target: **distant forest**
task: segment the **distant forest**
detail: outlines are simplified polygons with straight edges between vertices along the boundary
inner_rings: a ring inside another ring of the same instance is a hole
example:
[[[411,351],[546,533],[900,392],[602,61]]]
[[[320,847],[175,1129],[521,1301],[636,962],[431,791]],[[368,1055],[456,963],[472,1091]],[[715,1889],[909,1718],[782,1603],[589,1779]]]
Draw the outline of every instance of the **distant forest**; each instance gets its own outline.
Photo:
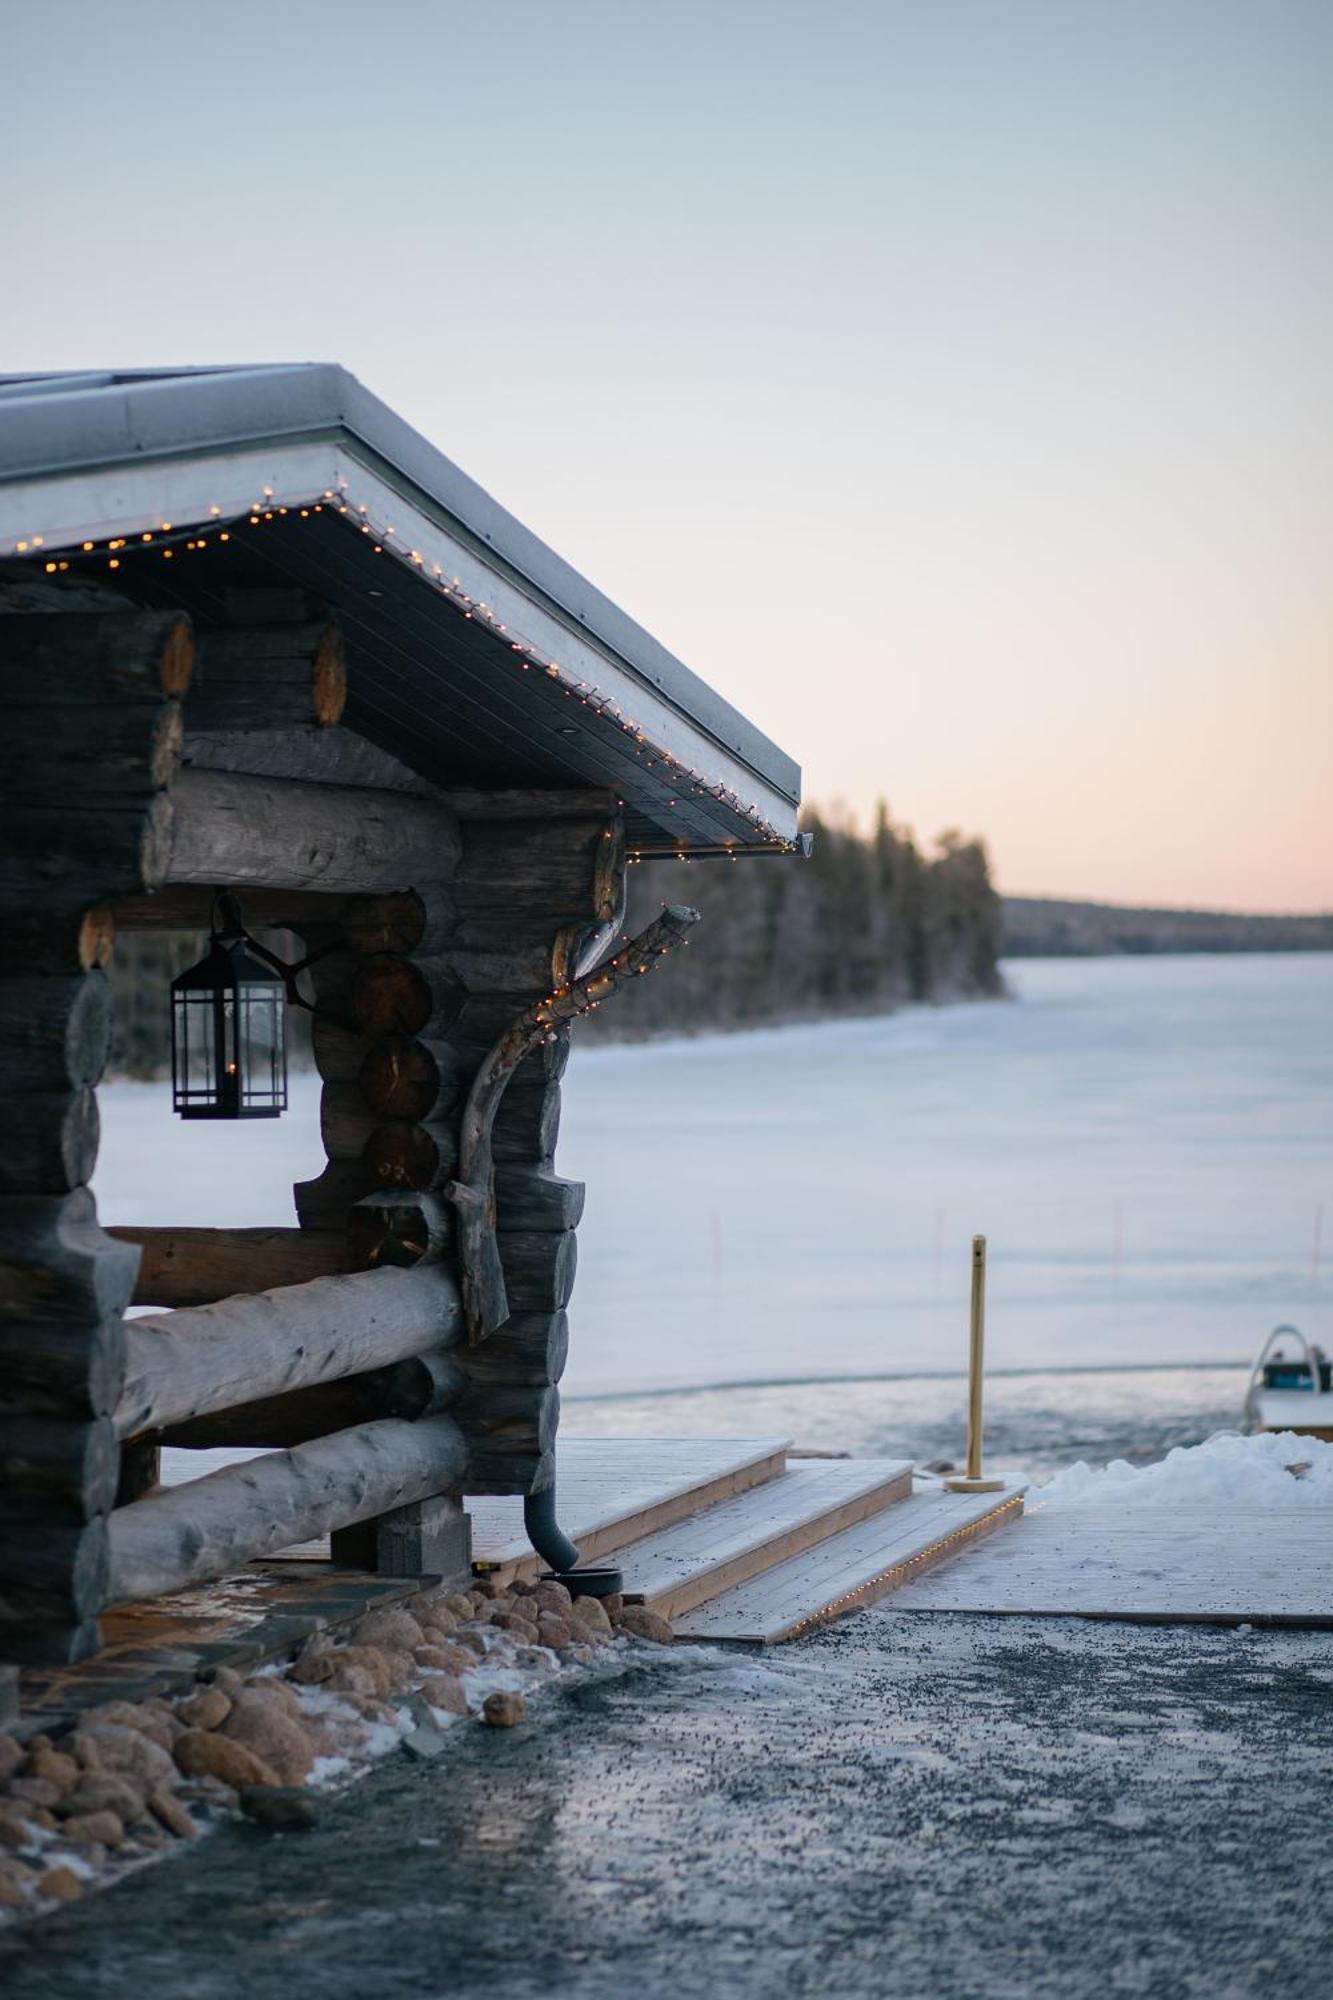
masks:
[[[870,833],[841,815],[807,812],[803,825],[815,837],[810,859],[752,856],[736,860],[654,861],[631,868],[627,931],[637,933],[665,902],[692,903],[703,917],[689,944],[654,975],[633,984],[578,1028],[580,1042],[600,1042],[883,1012],[908,1003],[995,996],[1003,991],[1000,957],[1112,955],[1133,953],[1333,950],[1333,916],[1267,917],[1146,909],[1037,898],[999,898],[991,883],[984,845],[949,832],[926,852],[881,809]],[[162,1076],[169,1066],[168,988],[171,976],[202,954],[205,939],[140,934],[119,939],[111,971],[117,999],[113,1071],[141,1077]],[[293,1061],[299,1067],[308,1052],[308,1019],[295,1011],[288,1019]],[[294,940],[276,935],[268,941],[289,957],[299,956]]]
[[[1053,899],[1008,897],[1004,899],[1004,955],[1015,957],[1109,955],[1195,952],[1202,953],[1288,952],[1333,949],[1333,914],[1309,916],[1259,916],[1188,910],[1133,908]]]

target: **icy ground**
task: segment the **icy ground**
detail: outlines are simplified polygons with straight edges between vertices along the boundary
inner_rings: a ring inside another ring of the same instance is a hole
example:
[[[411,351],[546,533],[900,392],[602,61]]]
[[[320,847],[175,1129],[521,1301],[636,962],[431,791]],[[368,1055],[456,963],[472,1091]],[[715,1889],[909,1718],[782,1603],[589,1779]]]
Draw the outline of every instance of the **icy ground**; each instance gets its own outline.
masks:
[[[551,1693],[516,1731],[454,1730],[448,1754],[426,1768],[386,1760],[312,1833],[273,1838],[236,1826],[173,1861],[0,1943],[0,1983],[10,2000],[235,2000],[354,2000],[768,2000],[774,1995],[857,2000],[1323,2000],[1333,1937],[1333,1854],[1325,1825],[1333,1758],[1333,1645],[1326,1636],[915,1615],[884,1610],[759,1658],[690,1648],[597,1669]]]

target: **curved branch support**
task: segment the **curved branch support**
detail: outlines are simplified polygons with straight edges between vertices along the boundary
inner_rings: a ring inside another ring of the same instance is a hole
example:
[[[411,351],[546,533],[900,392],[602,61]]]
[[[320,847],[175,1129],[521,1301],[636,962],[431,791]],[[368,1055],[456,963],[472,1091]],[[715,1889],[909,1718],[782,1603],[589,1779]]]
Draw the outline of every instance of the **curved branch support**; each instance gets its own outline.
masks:
[[[669,906],[641,935],[587,976],[569,982],[525,1008],[485,1056],[475,1076],[462,1113],[458,1177],[442,1191],[457,1211],[461,1287],[469,1344],[478,1345],[510,1317],[496,1234],[495,1172],[492,1145],[493,1123],[505,1090],[520,1062],[561,1026],[591,1011],[632,979],[641,977],[681,942],[698,919],[698,912],[685,906]]]

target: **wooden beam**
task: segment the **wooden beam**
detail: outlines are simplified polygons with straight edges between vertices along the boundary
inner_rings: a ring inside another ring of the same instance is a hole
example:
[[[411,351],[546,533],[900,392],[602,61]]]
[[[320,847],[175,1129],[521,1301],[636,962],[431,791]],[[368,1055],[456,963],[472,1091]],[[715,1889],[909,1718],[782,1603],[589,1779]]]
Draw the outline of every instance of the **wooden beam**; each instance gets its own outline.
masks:
[[[174,823],[170,856],[163,879],[170,883],[222,884],[233,888],[312,889],[341,893],[368,893],[409,888],[451,877],[459,852],[458,826],[452,814],[437,804],[409,796],[186,768],[173,789]]]
[[[312,725],[329,728],[340,720],[347,697],[346,657],[342,636],[335,623],[318,623],[201,631],[197,636],[197,660],[186,713],[190,730],[284,729]]]
[[[433,1263],[408,1269],[394,1268],[330,1277],[164,1315],[141,1316],[126,1323],[127,1379],[113,1416],[120,1436],[160,1430],[194,1417],[378,1367],[454,1344],[462,1324],[457,1289],[447,1270]]]
[[[64,977],[20,976],[0,979],[0,1073],[5,1089],[19,1092],[80,1090],[96,1084],[105,1067],[111,1043],[113,1011],[110,985],[101,970]]]
[[[189,619],[178,611],[128,611],[113,613],[35,613],[5,617],[0,632],[6,704],[52,709],[85,707],[89,702],[154,702],[183,696],[189,687],[195,659],[195,644]]]
[[[227,1447],[286,1448],[386,1417],[414,1420],[450,1406],[468,1386],[458,1364],[445,1355],[428,1355],[401,1362],[390,1367],[242,1405],[170,1427],[151,1436],[156,1445],[192,1449]]]
[[[115,1500],[118,1477],[119,1447],[114,1427],[106,1418],[85,1421],[27,1415],[0,1416],[0,1505],[28,1504],[34,1511],[34,1524],[61,1518],[86,1520],[109,1511]]]
[[[209,1305],[238,1294],[252,1294],[365,1268],[341,1233],[262,1227],[238,1229],[113,1226],[106,1233],[122,1242],[138,1245],[142,1254],[132,1303],[177,1308]]]
[[[313,924],[337,927],[356,951],[412,951],[420,942],[426,929],[426,910],[421,898],[412,890],[360,895],[293,889],[250,888],[244,893],[243,914],[250,929],[289,929],[300,933]],[[206,930],[209,925],[215,886],[172,883],[149,895],[116,898],[109,907],[117,929],[125,931]]]
[[[143,1599],[222,1575],[246,1563],[435,1494],[462,1489],[468,1446],[453,1420],[443,1415],[412,1422],[384,1419],[210,1474],[118,1510],[110,1517],[109,1602]]]
[[[91,1180],[98,1149],[100,1128],[95,1094],[90,1090],[40,1091],[29,1095],[6,1088],[0,1096],[0,1195],[58,1195],[87,1185]]]

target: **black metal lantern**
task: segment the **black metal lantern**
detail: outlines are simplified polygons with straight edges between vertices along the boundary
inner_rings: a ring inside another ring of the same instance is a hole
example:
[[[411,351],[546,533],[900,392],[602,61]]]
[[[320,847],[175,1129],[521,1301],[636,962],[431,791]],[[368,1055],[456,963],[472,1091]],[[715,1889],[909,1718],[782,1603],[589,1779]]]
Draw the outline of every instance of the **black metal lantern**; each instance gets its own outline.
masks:
[[[173,1109],[185,1119],[277,1118],[287,1106],[286,1010],[289,988],[289,971],[246,934],[235,898],[224,893],[215,899],[208,956],[172,981]]]

